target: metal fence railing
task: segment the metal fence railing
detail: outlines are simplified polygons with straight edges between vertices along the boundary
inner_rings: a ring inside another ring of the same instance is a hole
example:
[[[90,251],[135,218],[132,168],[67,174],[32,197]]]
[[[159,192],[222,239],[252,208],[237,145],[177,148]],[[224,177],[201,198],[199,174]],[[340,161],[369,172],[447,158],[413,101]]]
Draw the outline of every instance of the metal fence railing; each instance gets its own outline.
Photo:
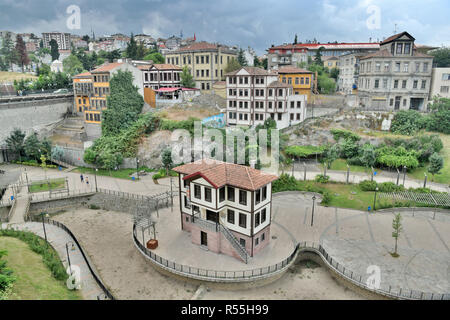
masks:
[[[111,292],[109,290],[103,283],[100,278],[94,270],[91,265],[83,249],[78,240],[74,235],[69,228],[68,228],[63,224],[57,221],[46,218],[43,219],[45,223],[54,225],[62,229],[70,235],[70,236],[78,247],[93,277],[108,299],[115,300],[115,298]],[[32,216],[31,215],[30,220],[36,222],[42,222],[42,219],[38,219]]]

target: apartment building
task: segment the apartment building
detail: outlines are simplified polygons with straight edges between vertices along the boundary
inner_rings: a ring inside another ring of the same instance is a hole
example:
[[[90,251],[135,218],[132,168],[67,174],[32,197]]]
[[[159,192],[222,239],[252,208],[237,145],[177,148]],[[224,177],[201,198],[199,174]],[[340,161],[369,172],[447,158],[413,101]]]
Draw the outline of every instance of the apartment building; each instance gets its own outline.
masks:
[[[279,77],[279,81],[283,83],[288,83],[286,84],[292,85],[294,95],[307,95],[307,101],[311,101],[311,94],[314,80],[312,71],[294,67],[283,67],[277,70]]]
[[[307,99],[307,95],[294,94],[293,84],[279,82],[279,74],[274,71],[267,71],[261,68],[251,67],[242,67],[241,69],[226,74],[227,102],[227,109],[226,116],[228,125],[234,125],[255,126],[259,124],[263,124],[266,119],[270,117],[276,121],[278,130],[301,122],[305,119]]]
[[[100,122],[100,115],[98,110],[91,110],[90,99],[94,92],[93,85],[93,78],[91,72],[85,72],[72,77],[73,81],[74,97],[74,101],[75,113],[83,114],[86,122]]]
[[[388,38],[380,43],[380,50],[374,53],[365,56],[360,59],[360,70],[359,77],[358,94],[361,106],[380,109],[403,110],[409,109],[420,110],[425,110],[427,105],[430,90],[432,69],[433,57],[416,51],[414,44],[415,40],[408,32],[403,32]]]
[[[50,42],[52,39],[56,40],[56,41],[58,45],[58,50],[71,50],[71,37],[70,33],[54,32],[51,32],[47,33],[42,33],[43,39],[43,43],[44,47],[50,49]]]
[[[229,47],[218,44],[203,42],[197,42],[187,46],[182,47],[175,51],[168,52],[166,55],[166,63],[175,65],[181,67],[187,66],[196,84],[196,88],[200,89],[207,92],[211,91],[213,84],[217,81],[224,80],[225,74],[225,69],[229,61],[233,58],[237,59],[237,51],[229,48]]]
[[[367,54],[359,53],[353,53],[340,56],[338,65],[339,69],[339,73],[337,85],[337,91],[342,92],[346,94],[352,94],[358,87],[358,83],[360,63],[360,58],[365,56]]]
[[[157,90],[161,88],[177,88],[181,87],[181,80],[180,76],[182,72],[182,68],[178,66],[171,64],[154,64],[146,66],[142,65],[137,67],[142,71],[143,83],[145,88],[150,88],[154,90]]]
[[[307,48],[300,46],[297,44],[289,44],[287,45],[273,46],[268,49],[268,69],[277,69],[283,67],[289,66],[293,67],[297,67],[299,63],[307,63],[308,59]]]
[[[446,98],[450,98],[450,68],[432,68],[432,81],[429,99],[431,100],[435,97],[438,96]]]
[[[190,232],[192,243],[202,246],[215,253],[221,253],[232,256],[245,262],[266,247],[269,243],[272,212],[272,182],[279,178],[274,175],[270,175],[246,166],[218,161],[204,159],[177,167],[172,169],[179,174],[179,195],[182,230]]]

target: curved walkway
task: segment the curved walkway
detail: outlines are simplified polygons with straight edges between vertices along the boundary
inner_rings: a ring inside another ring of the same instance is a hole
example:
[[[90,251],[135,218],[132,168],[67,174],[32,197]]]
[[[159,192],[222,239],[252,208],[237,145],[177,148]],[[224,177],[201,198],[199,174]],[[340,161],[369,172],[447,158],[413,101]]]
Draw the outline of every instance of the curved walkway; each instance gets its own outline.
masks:
[[[45,223],[45,228],[48,241],[57,252],[63,264],[67,269],[68,263],[66,249],[66,244],[69,243],[69,247],[70,261],[72,266],[77,266],[80,268],[81,286],[81,293],[84,299],[91,300],[104,299],[105,295],[102,289],[98,285],[91,273],[89,268],[79,248],[73,238],[64,230],[54,225]],[[42,223],[34,222],[24,222],[26,223],[14,224],[13,228],[17,230],[31,232],[44,239],[45,237]],[[9,224],[2,224],[2,228],[7,228]],[[75,246],[75,250],[71,250],[72,242]]]

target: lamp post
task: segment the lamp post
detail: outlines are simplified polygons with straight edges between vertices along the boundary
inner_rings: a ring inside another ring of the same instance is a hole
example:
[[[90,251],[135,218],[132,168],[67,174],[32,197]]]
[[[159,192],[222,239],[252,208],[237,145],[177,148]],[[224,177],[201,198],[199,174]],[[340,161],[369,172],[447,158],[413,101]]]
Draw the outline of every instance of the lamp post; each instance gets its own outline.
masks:
[[[312,198],[313,202],[312,211],[311,226],[313,226],[313,222],[315,209],[315,203],[316,197],[314,194]]]
[[[45,239],[46,243],[48,242],[47,237],[45,225],[44,218],[45,215],[47,215],[43,212],[41,212],[42,221],[44,234]]]
[[[94,172],[95,178],[95,186],[96,192],[98,192],[97,181],[97,176],[98,168],[95,168]]]
[[[69,267],[70,275],[72,275],[71,269],[71,265],[69,251],[69,244],[71,244],[71,250],[74,251],[75,249],[74,243],[71,241],[70,241],[66,243],[66,251],[68,263]]]
[[[404,172],[403,179],[403,187],[405,184],[406,174],[407,168],[405,165],[403,168]]]
[[[138,171],[139,167],[139,159],[136,158],[136,166],[137,172],[136,170],[137,179],[139,179],[139,169]]]
[[[377,186],[375,189],[374,198],[373,209],[375,212],[376,208],[376,198],[377,192],[379,189]]]

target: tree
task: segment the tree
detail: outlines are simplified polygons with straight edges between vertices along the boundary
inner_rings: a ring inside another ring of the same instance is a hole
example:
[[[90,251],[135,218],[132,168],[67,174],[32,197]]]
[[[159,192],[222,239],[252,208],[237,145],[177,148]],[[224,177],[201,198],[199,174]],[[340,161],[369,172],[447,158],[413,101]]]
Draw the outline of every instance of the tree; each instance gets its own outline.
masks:
[[[138,49],[137,44],[134,38],[134,36],[132,33],[131,36],[130,40],[127,45],[126,52],[126,56],[134,60],[137,60],[137,53]]]
[[[169,173],[169,169],[173,164],[172,157],[172,153],[171,149],[168,148],[163,151],[161,156],[162,162],[166,170],[166,174],[168,177]]]
[[[393,258],[394,257],[398,257],[397,248],[398,239],[402,230],[401,218],[401,214],[399,213],[397,213],[394,217],[392,225],[393,229],[392,236],[395,240],[395,246],[394,253],[392,253]]]
[[[444,162],[443,157],[436,153],[433,153],[430,157],[429,159],[430,165],[428,168],[428,171],[433,174],[431,175],[433,176],[432,180],[434,180],[434,175],[439,173],[442,169],[444,165]]]
[[[143,43],[144,42],[140,42],[137,46],[136,55],[136,59],[139,60],[143,59],[147,54],[148,53],[148,49],[146,49]]]
[[[8,70],[8,66],[4,58],[0,56],[0,71],[6,71]]]
[[[19,129],[17,128],[12,131],[12,132],[10,136],[6,138],[6,143],[9,149],[18,154],[19,156],[20,161],[21,161],[21,157],[24,152],[24,141],[26,134]]]
[[[235,58],[232,58],[227,64],[225,68],[225,73],[227,73],[232,72],[241,68],[242,67],[239,63]]]
[[[158,64],[162,64],[166,61],[165,60],[164,56],[160,53],[156,51],[154,51],[144,56],[143,60],[150,60],[154,62],[152,63]]]
[[[339,74],[339,69],[337,68],[332,68],[330,71],[330,77],[336,80],[337,81]]]
[[[330,168],[332,163],[337,159],[339,158],[340,151],[339,144],[335,144],[330,147],[327,148],[323,154],[323,161],[327,167],[328,168]]]
[[[59,146],[54,146],[51,150],[51,158],[57,160],[61,160],[64,155],[64,149]],[[88,150],[90,150],[89,148]]]
[[[371,167],[375,165],[376,159],[376,154],[375,147],[369,143],[365,144],[364,144],[361,150],[360,162],[363,166],[367,167]]]
[[[24,72],[24,66],[29,64],[30,60],[28,56],[25,43],[21,35],[17,35],[16,40],[16,46],[15,48],[17,52],[17,61],[20,66],[21,64],[22,72]]]
[[[58,45],[55,39],[51,39],[49,43],[50,47],[50,52],[52,59],[52,61],[58,60],[60,55],[59,53],[58,46]]]
[[[84,68],[83,69],[83,65],[76,55],[71,54],[70,56],[63,60],[63,65],[64,71],[68,73],[72,76],[83,72]]]
[[[322,56],[322,52],[324,48],[322,47],[320,47],[316,52],[314,60],[314,63],[320,66],[323,66],[323,62],[321,58]]]
[[[238,61],[241,66],[248,66],[248,63],[244,54],[244,50],[241,48],[238,53],[237,61]]]
[[[0,51],[0,54],[4,56],[4,62],[8,65],[11,70],[12,68],[12,64],[17,61],[17,52],[15,48],[14,49],[14,44],[9,33],[7,33],[3,39],[3,42],[2,47]]]
[[[450,122],[450,99],[444,98],[435,98],[431,107],[432,111],[428,119],[425,123],[421,121],[421,123],[426,125],[427,130],[432,131],[441,132],[446,134],[450,134],[450,126],[448,125]]]
[[[88,44],[90,40],[90,39],[89,35],[85,35],[81,38],[84,42],[85,40]]]
[[[262,66],[266,71],[268,67],[268,58],[264,58],[262,61]]]
[[[138,89],[133,83],[133,76],[131,72],[119,70],[110,80],[110,90],[111,92],[107,99],[107,109],[103,111],[102,134],[111,136],[118,134],[120,131],[129,127],[137,120],[142,110],[144,103],[143,97],[139,94]]]
[[[295,34],[294,43],[295,44],[299,43],[298,42],[298,39],[297,34]]]
[[[24,150],[27,157],[33,158],[36,160],[38,160],[41,154],[40,151],[40,143],[38,139],[36,134],[33,133],[25,139],[24,146]]]
[[[256,55],[255,55],[253,59],[253,66],[256,67],[261,67],[262,65],[262,63]]]
[[[443,47],[441,48],[433,51],[429,53],[434,57],[433,62],[435,64],[440,68],[443,67],[450,67],[450,48]]]
[[[195,82],[193,79],[193,77],[190,72],[188,67],[184,65],[183,70],[180,76],[181,81],[180,82],[181,86],[187,88],[195,88]]]

